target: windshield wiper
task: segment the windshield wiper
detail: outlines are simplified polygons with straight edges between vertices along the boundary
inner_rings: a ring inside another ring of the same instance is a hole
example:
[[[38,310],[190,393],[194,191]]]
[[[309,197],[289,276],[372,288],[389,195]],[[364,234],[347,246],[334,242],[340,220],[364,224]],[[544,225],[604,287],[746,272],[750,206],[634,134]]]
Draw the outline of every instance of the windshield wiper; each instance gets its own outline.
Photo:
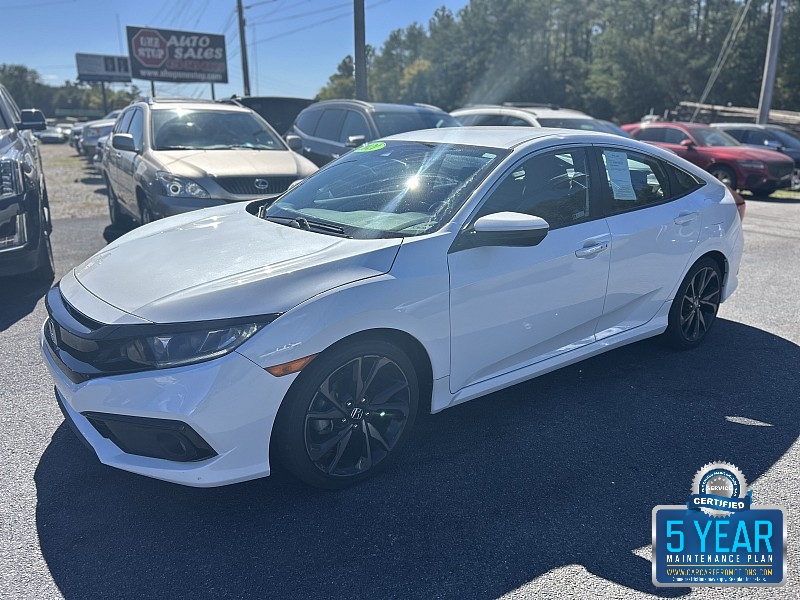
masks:
[[[336,225],[315,221],[310,221],[303,217],[288,217],[268,215],[264,219],[272,221],[285,223],[291,227],[309,231],[315,231],[349,238],[350,236],[346,235],[344,228]]]

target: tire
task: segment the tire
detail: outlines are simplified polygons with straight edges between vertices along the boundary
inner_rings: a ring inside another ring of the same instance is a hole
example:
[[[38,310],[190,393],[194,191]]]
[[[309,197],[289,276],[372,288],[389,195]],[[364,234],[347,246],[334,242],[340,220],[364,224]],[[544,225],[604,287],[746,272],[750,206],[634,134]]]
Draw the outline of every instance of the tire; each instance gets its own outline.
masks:
[[[708,170],[709,173],[716,178],[732,189],[737,189],[736,175],[729,167],[722,165],[713,165]]]
[[[315,487],[330,489],[341,489],[361,482],[384,470],[397,455],[406,442],[416,417],[419,400],[419,383],[413,364],[404,352],[390,343],[379,340],[362,340],[333,347],[313,360],[301,373],[290,389],[281,406],[273,431],[273,448],[279,461],[297,478]]]
[[[119,206],[118,200],[109,182],[107,177],[104,176],[104,181],[106,186],[108,201],[109,215],[111,224],[115,227],[121,227],[128,224]]]
[[[42,222],[36,268],[25,275],[25,279],[32,282],[43,284],[52,282],[55,277],[54,261],[49,233],[47,231],[47,226],[44,221]]]
[[[155,218],[151,210],[147,205],[145,200],[140,200],[139,206],[140,210],[140,220],[139,218],[140,225],[144,225],[153,222]]]
[[[693,265],[681,284],[671,306],[668,319],[668,327],[664,334],[665,340],[672,346],[678,349],[688,349],[697,346],[704,340],[715,320],[720,305],[722,289],[722,276],[717,262],[709,258],[702,258]]]

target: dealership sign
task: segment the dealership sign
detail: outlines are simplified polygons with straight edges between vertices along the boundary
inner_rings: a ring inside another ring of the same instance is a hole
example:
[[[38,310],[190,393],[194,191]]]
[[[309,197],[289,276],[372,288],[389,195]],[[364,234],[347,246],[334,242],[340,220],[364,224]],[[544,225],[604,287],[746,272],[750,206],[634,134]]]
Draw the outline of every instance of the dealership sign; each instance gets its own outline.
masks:
[[[131,75],[129,65],[129,58],[125,56],[99,55],[94,54],[76,53],[76,63],[78,74],[78,80],[84,82],[131,82]]]
[[[225,47],[225,39],[223,35],[126,26],[132,77],[151,81],[227,83],[227,61]]]

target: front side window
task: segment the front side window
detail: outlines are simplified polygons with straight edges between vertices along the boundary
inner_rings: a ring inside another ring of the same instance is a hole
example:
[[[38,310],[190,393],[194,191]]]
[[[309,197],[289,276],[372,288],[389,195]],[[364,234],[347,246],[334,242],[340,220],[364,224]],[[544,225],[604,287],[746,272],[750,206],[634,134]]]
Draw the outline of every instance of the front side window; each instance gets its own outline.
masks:
[[[142,110],[136,109],[130,121],[127,131],[132,135],[136,149],[141,150],[142,146],[144,126],[144,119]]]
[[[592,217],[590,202],[589,174],[585,149],[565,149],[560,151],[534,156],[515,167],[499,184],[491,193],[479,211],[477,216],[502,212],[516,212],[541,217],[554,229],[587,220]]]
[[[721,130],[709,127],[707,128],[701,128],[693,129],[693,133],[694,135],[702,146],[739,146],[740,144],[737,140],[728,134]]]
[[[264,211],[263,215],[266,219],[315,232],[365,239],[414,236],[432,233],[447,223],[483,179],[509,152],[501,149],[451,144],[399,142],[375,142],[364,145],[331,164],[286,193]]]
[[[347,111],[347,115],[345,119],[339,141],[346,144],[351,136],[364,136],[365,141],[370,139],[370,134],[368,125],[364,117],[360,114],[354,111]]]
[[[125,111],[121,116],[116,122],[112,130],[112,133],[126,133],[135,109],[130,109]]]
[[[151,137],[153,150],[211,150],[241,148],[265,150],[284,150],[285,147],[275,134],[264,126],[263,122],[252,113],[248,112],[217,110],[190,110],[178,108],[153,110],[151,114]]]

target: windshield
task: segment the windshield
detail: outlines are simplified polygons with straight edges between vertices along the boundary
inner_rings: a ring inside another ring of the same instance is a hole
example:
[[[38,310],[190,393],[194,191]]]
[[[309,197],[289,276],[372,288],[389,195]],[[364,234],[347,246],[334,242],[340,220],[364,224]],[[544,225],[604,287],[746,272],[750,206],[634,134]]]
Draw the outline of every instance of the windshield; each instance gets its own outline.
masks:
[[[707,128],[695,128],[691,129],[691,133],[698,141],[700,146],[740,146],[741,144],[734,138],[728,134],[718,129],[709,127]]]
[[[266,150],[285,150],[285,146],[265,124],[251,113],[238,111],[169,109],[152,111],[152,137],[154,150],[168,150],[189,149],[208,150],[238,148],[244,148]]]
[[[457,127],[461,124],[453,117],[446,113],[430,110],[420,109],[415,111],[381,112],[374,113],[373,117],[379,132],[380,137],[411,131],[444,127]]]
[[[471,146],[398,141],[368,143],[331,164],[286,193],[264,211],[264,218],[292,226],[328,234],[370,239],[421,235],[437,230],[448,221],[483,179],[509,152],[505,150]]]

